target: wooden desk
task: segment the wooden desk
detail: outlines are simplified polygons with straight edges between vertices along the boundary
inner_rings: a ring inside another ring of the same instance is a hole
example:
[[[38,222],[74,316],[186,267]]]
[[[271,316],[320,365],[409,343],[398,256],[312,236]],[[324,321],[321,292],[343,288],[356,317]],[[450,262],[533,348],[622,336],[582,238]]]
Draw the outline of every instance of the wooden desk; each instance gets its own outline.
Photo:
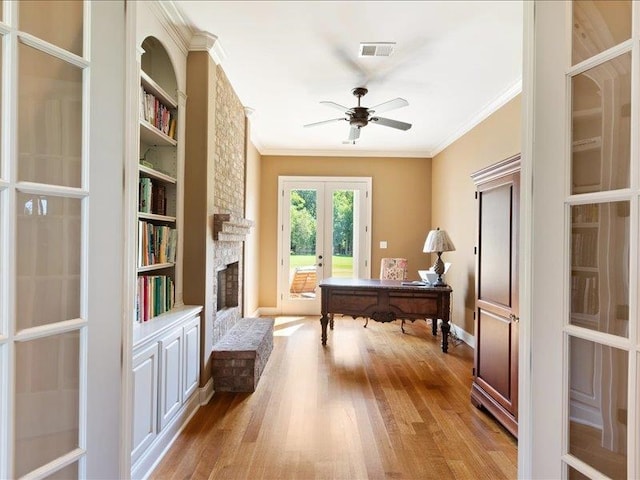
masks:
[[[412,321],[429,318],[433,320],[432,332],[435,336],[437,329],[437,319],[441,319],[442,343],[442,350],[446,353],[448,349],[448,337],[450,329],[450,295],[452,291],[451,287],[405,286],[402,281],[392,280],[364,279],[329,278],[320,282],[321,296],[321,310],[322,344],[327,345],[327,324],[333,331],[333,314],[342,314],[356,317],[368,317],[379,322],[390,322],[400,318]]]

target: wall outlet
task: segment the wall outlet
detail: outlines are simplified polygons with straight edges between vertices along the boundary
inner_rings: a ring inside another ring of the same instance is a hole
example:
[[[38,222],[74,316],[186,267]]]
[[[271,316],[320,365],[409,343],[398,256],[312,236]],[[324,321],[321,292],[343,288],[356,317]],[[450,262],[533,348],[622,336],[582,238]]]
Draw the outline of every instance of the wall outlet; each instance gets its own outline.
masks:
[[[380,249],[386,249],[387,247],[387,241],[380,241]]]

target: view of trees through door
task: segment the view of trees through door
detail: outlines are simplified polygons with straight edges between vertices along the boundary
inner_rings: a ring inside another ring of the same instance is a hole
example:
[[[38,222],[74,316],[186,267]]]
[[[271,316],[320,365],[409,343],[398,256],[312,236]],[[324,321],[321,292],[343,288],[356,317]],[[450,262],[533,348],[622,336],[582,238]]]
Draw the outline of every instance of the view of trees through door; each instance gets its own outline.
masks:
[[[370,179],[328,179],[313,177],[280,177],[281,197],[280,212],[282,221],[280,247],[281,256],[279,263],[281,267],[279,286],[280,306],[284,313],[309,314],[319,313],[320,302],[318,285],[323,278],[332,277],[354,278],[368,277],[369,263]]]
[[[291,214],[290,265],[293,275],[293,269],[315,265],[317,223],[317,196],[315,190],[294,190],[291,194],[291,201],[290,206]],[[353,277],[354,201],[354,192],[350,190],[338,190],[333,192],[332,207],[332,269],[331,276],[340,277]]]

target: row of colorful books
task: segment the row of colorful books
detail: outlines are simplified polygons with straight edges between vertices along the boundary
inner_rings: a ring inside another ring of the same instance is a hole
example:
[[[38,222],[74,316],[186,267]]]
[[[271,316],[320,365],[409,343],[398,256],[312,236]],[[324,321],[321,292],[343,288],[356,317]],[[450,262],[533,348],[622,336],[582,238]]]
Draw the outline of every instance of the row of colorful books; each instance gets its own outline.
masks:
[[[146,92],[141,85],[141,97],[140,114],[143,119],[163,133],[173,139],[175,139],[177,121],[175,116],[172,111],[163,104],[153,94]]]
[[[167,209],[166,186],[160,183],[154,183],[149,177],[141,177],[139,180],[138,211],[144,213],[151,213],[161,215],[166,215]]]
[[[168,226],[162,225],[157,225],[144,221],[139,221],[138,238],[138,266],[141,267],[158,264],[171,263],[175,263],[176,259],[177,239],[177,230]]]
[[[168,311],[172,309],[175,301],[175,292],[173,279],[169,276],[155,275],[144,275],[138,277],[137,282],[136,313],[136,320],[139,322],[145,322],[152,318]]]

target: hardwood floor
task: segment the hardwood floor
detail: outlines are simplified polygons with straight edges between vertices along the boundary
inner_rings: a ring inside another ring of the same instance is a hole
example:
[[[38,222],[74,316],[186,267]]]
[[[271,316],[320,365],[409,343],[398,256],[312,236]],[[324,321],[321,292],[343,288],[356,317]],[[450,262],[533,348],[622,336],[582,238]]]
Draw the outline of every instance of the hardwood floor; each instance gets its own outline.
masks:
[[[465,344],[454,342],[446,355],[440,349],[440,337],[433,337],[426,322],[406,323],[406,334],[401,334],[399,322],[384,324],[371,321],[365,330],[362,319],[336,316],[334,331],[329,331],[327,346],[321,347],[319,317],[281,317],[276,320],[273,351],[255,392],[251,394],[216,393],[208,405],[200,408],[150,477],[154,479],[387,479],[512,479],[517,477],[517,441],[485,412],[472,406],[469,397],[472,376],[473,350]]]

